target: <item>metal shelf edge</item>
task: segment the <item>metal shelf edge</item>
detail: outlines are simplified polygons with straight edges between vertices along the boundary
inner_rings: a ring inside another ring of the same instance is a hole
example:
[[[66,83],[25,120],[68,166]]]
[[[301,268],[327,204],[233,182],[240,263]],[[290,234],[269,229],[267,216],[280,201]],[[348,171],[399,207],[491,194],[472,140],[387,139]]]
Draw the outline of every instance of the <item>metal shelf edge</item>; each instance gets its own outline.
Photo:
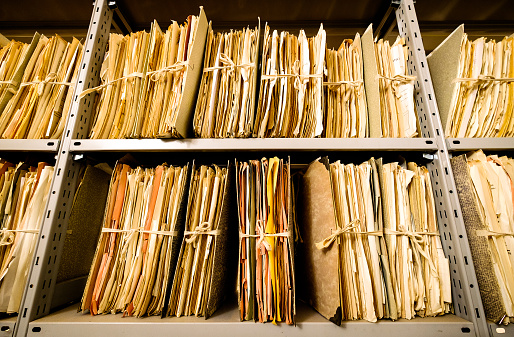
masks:
[[[514,147],[514,138],[448,138],[446,139],[449,152],[450,151],[468,151],[480,149],[487,150],[512,150]]]
[[[41,139],[43,140],[35,139],[2,139],[0,142],[0,151],[7,152],[51,152],[56,153],[58,150],[60,141],[57,139]]]
[[[185,335],[192,336],[204,336],[208,328],[211,335],[215,336],[243,334],[247,336],[260,336],[264,334],[290,336],[310,336],[320,333],[324,336],[340,336],[347,333],[357,336],[376,334],[396,335],[401,336],[410,334],[416,328],[416,336],[444,336],[469,335],[467,331],[474,332],[473,323],[453,315],[394,321],[381,320],[376,323],[371,323],[364,321],[343,322],[341,326],[337,326],[325,319],[311,308],[302,303],[298,305],[297,326],[265,324],[239,321],[239,314],[237,306],[228,304],[221,307],[215,315],[207,320],[195,317],[168,318],[162,319],[156,316],[143,318],[127,317],[123,318],[119,315],[102,315],[93,317],[89,315],[76,312],[76,304],[30,323],[28,336],[49,336],[64,333],[75,336],[89,336],[96,333],[100,333],[104,335],[113,334],[118,336],[122,334],[126,337],[136,336],[142,333],[157,336]]]
[[[340,150],[349,151],[353,150],[384,151],[434,151],[438,150],[433,138],[341,138],[337,139],[331,138],[296,139],[288,138],[258,139],[254,138],[246,139],[198,139],[124,139],[102,140],[80,139],[73,140],[70,147],[70,152],[78,153],[85,152],[111,152],[126,151],[137,152],[180,151],[184,152],[193,151],[232,151],[236,150],[253,151],[278,150],[283,151],[293,150],[298,151],[315,151],[319,150],[336,151]]]

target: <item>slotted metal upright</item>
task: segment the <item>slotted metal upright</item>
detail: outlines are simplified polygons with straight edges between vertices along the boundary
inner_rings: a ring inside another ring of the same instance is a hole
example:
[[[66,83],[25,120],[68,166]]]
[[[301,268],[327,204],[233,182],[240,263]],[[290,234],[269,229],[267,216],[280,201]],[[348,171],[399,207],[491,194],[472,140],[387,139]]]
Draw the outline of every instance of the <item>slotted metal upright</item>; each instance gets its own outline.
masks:
[[[84,49],[84,55],[66,128],[59,149],[56,166],[56,173],[45,219],[36,251],[14,336],[63,336],[72,331],[78,336],[103,335],[133,335],[142,333],[160,335],[204,335],[207,331],[214,335],[238,334],[253,335],[280,333],[291,336],[306,336],[320,333],[326,336],[339,336],[346,333],[357,336],[382,333],[399,335],[411,335],[415,328],[416,336],[451,335],[487,336],[487,328],[481,306],[476,305],[480,299],[466,237],[458,207],[455,207],[456,194],[450,167],[447,146],[441,131],[441,126],[420,33],[412,0],[403,0],[396,12],[400,35],[405,37],[408,48],[408,65],[410,74],[418,78],[415,85],[416,105],[423,138],[417,139],[362,139],[353,140],[339,139],[224,139],[208,140],[196,139],[174,140],[87,140],[94,95],[90,95],[78,100],[78,92],[98,85],[100,69],[108,40],[113,13],[106,0],[96,0]],[[133,152],[140,151],[205,153],[213,150],[246,152],[287,151],[301,154],[314,151],[417,151],[425,154],[432,177],[441,237],[445,254],[450,260],[452,287],[455,314],[432,318],[417,318],[411,321],[369,323],[360,321],[344,323],[342,329],[325,320],[311,309],[299,305],[298,327],[239,322],[237,308],[226,308],[217,316],[203,322],[195,318],[167,319],[149,318],[143,319],[123,318],[113,315],[94,317],[77,314],[74,306],[49,315],[52,303],[65,303],[81,296],[83,280],[61,284],[55,282],[61,257],[66,229],[80,164],[74,161],[73,155],[100,152]]]

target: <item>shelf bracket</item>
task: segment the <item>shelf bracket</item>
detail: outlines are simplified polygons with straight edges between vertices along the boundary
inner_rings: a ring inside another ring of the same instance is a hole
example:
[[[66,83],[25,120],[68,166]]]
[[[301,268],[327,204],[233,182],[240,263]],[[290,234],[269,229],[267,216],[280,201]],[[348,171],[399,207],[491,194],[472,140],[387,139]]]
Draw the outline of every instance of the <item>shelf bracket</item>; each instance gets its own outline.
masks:
[[[117,1],[108,1],[107,6],[112,10],[115,15],[113,15],[112,24],[112,25],[115,29],[117,33],[126,35],[124,34],[132,33],[133,31],[130,26],[130,25],[119,9]]]

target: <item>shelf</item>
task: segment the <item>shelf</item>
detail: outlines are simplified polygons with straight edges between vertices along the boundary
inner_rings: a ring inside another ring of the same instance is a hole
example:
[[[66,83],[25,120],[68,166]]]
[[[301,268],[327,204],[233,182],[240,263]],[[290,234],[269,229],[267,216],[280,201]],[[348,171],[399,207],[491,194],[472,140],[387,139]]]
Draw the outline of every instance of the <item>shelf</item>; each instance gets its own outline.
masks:
[[[307,139],[285,138],[259,139],[251,139],[129,139],[95,140],[86,139],[82,140],[73,140],[69,152],[79,153],[84,152],[116,152],[121,151],[142,152],[174,151],[179,152],[202,151],[212,151],[225,152],[242,150],[243,151],[354,151],[362,150],[373,151],[436,151],[437,147],[434,139],[430,138],[351,138],[337,139],[317,138]]]
[[[510,324],[506,326],[504,325],[500,325],[493,323],[489,322],[490,336],[493,337],[514,336],[514,323],[510,323]]]
[[[339,327],[328,321],[311,308],[302,303],[297,303],[297,327],[282,324],[278,326],[268,323],[240,322],[238,309],[235,304],[227,304],[223,306],[209,319],[193,317],[169,318],[150,317],[140,318],[128,317],[122,318],[121,314],[92,316],[85,314],[77,313],[77,305],[73,305],[30,323],[28,336],[74,336],[78,337],[103,336],[192,336],[234,336],[238,335],[247,337],[272,335],[291,336],[299,337],[321,335],[325,337],[335,336],[339,337],[343,334],[347,336],[359,335],[364,336],[380,335],[395,336],[411,336],[415,330],[416,337],[427,336],[455,336],[462,335],[471,336],[474,331],[473,324],[454,315],[447,315],[439,317],[417,318],[410,320],[400,320],[396,322],[382,320],[377,323],[371,323],[364,321],[345,322]]]
[[[55,139],[45,139],[41,140],[35,139],[2,139],[0,142],[0,152],[52,152],[56,153],[58,150],[59,140]]]
[[[449,151],[468,151],[480,149],[493,151],[496,150],[510,150],[514,149],[514,138],[447,138],[447,145]]]
[[[12,317],[8,317],[1,319],[0,320],[0,337],[11,337],[13,333],[15,325],[17,320],[17,316],[10,316]]]

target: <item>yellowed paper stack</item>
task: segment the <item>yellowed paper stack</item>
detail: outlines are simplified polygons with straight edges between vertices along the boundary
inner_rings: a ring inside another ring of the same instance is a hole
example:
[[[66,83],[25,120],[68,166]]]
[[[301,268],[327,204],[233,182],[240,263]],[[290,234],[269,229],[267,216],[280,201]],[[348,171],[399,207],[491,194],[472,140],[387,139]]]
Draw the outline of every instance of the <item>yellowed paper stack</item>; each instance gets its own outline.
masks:
[[[382,159],[376,160],[372,159],[359,165],[336,162],[331,164],[325,159],[311,163],[303,176],[300,186],[300,203],[302,207],[299,219],[305,244],[305,251],[300,255],[301,295],[325,317],[339,326],[342,321],[363,319],[372,322],[382,318],[397,319],[441,315],[451,311],[451,289],[448,262],[442,249],[436,221],[435,208],[429,174],[426,168],[408,162],[408,170],[397,163],[382,164]],[[331,194],[326,193],[326,186],[330,186]]]
[[[82,91],[80,98],[100,90],[100,97],[93,110],[92,123],[89,138],[96,139],[176,137],[177,138],[186,137],[189,132],[195,96],[201,70],[201,62],[204,49],[207,29],[207,21],[202,8],[199,16],[189,16],[184,24],[180,25],[173,21],[165,32],[161,30],[157,22],[153,22],[149,33],[142,31],[125,36],[111,33],[107,52],[100,73],[100,86]]]
[[[187,316],[191,315],[209,317],[218,307],[223,299],[224,289],[227,285],[226,274],[228,269],[226,258],[227,254],[228,222],[230,201],[229,197],[232,170],[230,164],[223,168],[215,165],[209,166],[203,165],[197,168],[193,166],[189,195],[184,236],[174,277],[167,314],[171,316]]]
[[[255,102],[259,49],[260,24],[253,29],[247,28],[226,33],[214,33],[210,25],[206,43],[203,74],[198,96],[193,124],[195,136],[206,138],[224,138],[241,137],[246,138],[252,135],[255,111]]]
[[[435,207],[429,173],[425,167],[419,167],[414,163],[408,163],[406,168],[396,163],[384,164],[381,171],[382,180],[384,219],[384,234],[389,257],[389,265],[398,312],[398,318],[412,319],[415,315],[424,316],[435,316],[450,312],[451,308],[451,287],[449,275],[449,263],[442,250],[436,222]]]
[[[82,45],[75,37],[70,44],[57,35],[49,38],[36,33],[31,44],[20,49],[17,60],[7,60],[15,63],[14,73],[6,74],[7,84],[3,91],[0,100],[0,137],[6,139],[55,139],[60,137],[65,125],[67,112],[71,104],[75,81],[78,75],[79,66],[82,53]],[[10,56],[9,52],[4,56]]]
[[[187,166],[175,167],[164,164],[156,167],[144,169],[140,167],[133,169],[128,165],[119,162],[115,167],[111,180],[101,235],[79,310],[83,312],[89,311],[92,315],[123,312],[123,316],[161,315],[165,304],[167,285],[173,277],[181,231],[179,216],[182,207],[187,184],[188,173]]]
[[[53,176],[53,167],[45,163],[39,163],[37,167],[31,167],[21,162],[17,166],[0,159],[0,214],[1,220],[0,259],[1,263],[0,276],[0,312],[14,313],[18,312],[26,283],[38,237],[39,230],[45,213],[46,202],[50,193],[50,188]]]
[[[404,40],[398,37],[392,47],[388,41],[380,40],[375,43],[375,52],[379,83],[380,92],[381,130],[381,137],[413,137],[418,134],[417,127],[417,122],[414,101],[414,85],[415,77],[408,75],[407,62],[407,48]]]
[[[240,239],[238,288],[239,292],[239,307],[241,320],[257,320],[261,322],[284,322],[288,324],[295,324],[295,289],[293,241],[294,224],[292,220],[291,187],[289,163],[275,157],[269,159],[254,160],[247,162],[237,163],[237,186]]]
[[[357,33],[354,40],[344,40],[338,50],[327,49],[325,57],[326,75],[324,79],[324,110],[323,123],[324,125],[323,136],[327,138],[358,138],[367,137],[369,133],[368,122],[368,115],[363,77],[363,67],[361,41],[360,35]]]
[[[296,36],[284,31],[279,33],[275,29],[272,33],[267,25],[265,29],[262,56],[262,62],[261,81],[258,106],[254,125],[253,136],[261,138],[267,137],[309,138],[321,136],[323,132],[323,89],[322,85],[326,45],[326,34],[322,25],[315,37],[307,38],[303,30]]]
[[[514,246],[514,212],[513,205],[514,195],[512,187],[514,180],[514,160],[506,156],[491,155],[487,156],[480,150],[451,159],[456,178],[464,218],[482,299],[487,318],[498,323],[506,324],[512,322],[514,318],[514,260],[512,253]],[[464,188],[460,186],[469,186]]]
[[[427,57],[430,68],[437,100],[446,137],[514,137],[514,117],[513,113],[514,89],[514,57],[512,53],[514,46],[514,37],[505,37],[502,41],[488,40],[483,37],[471,42],[463,31],[465,26],[461,25]]]

